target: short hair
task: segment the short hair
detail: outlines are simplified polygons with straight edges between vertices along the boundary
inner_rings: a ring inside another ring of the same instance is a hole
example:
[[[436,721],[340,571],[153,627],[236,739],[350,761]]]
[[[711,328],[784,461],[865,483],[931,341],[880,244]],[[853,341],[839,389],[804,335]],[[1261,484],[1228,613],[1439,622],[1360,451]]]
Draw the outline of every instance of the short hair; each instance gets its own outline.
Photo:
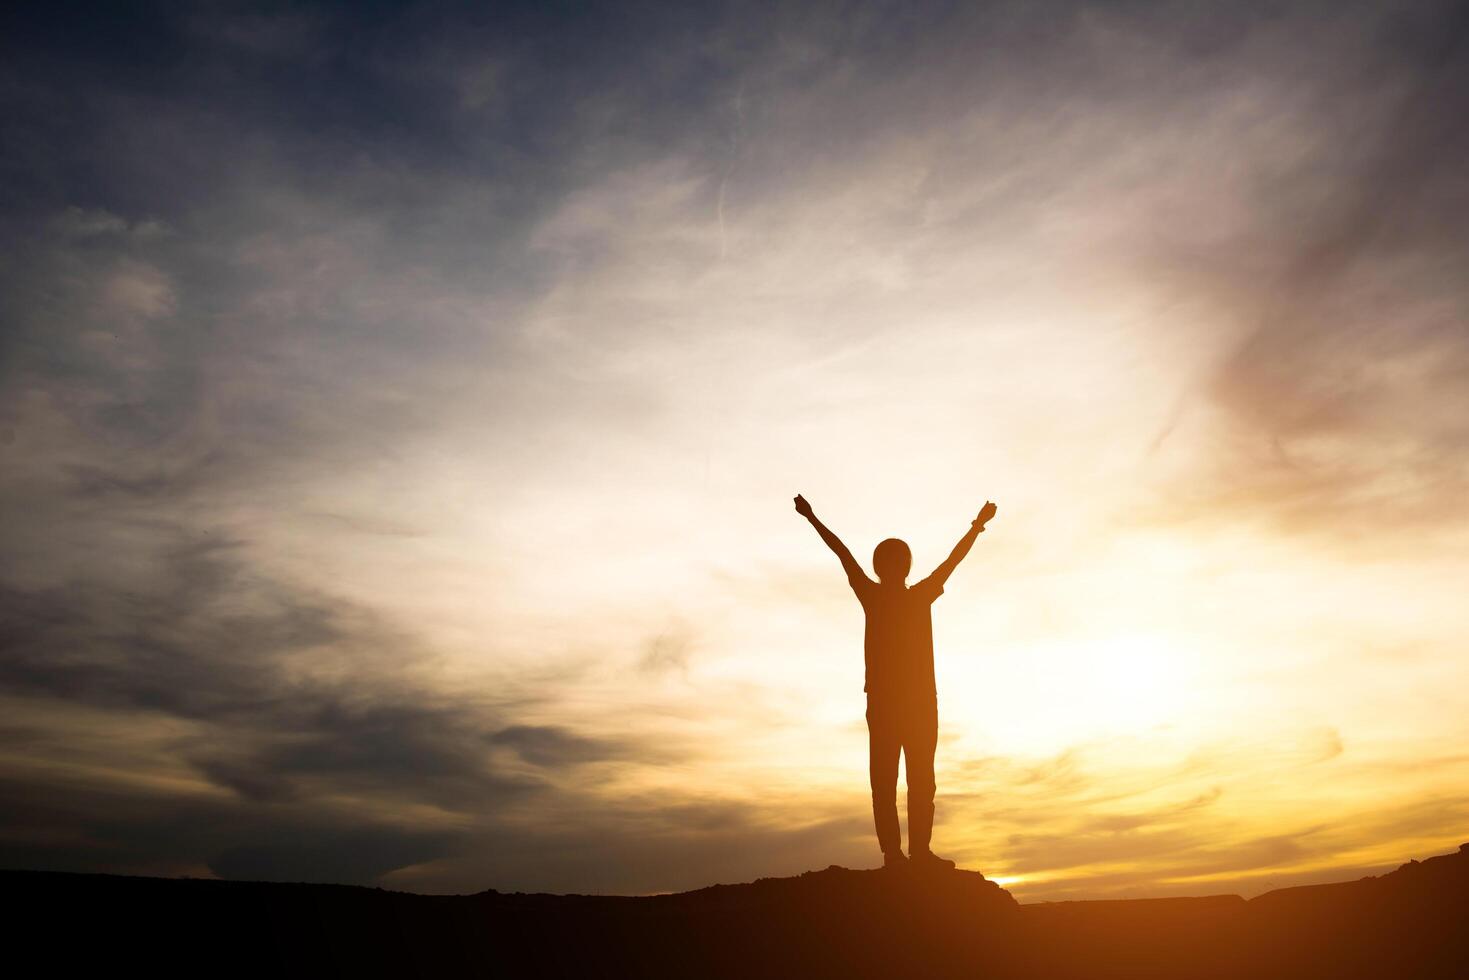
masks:
[[[873,567],[881,581],[904,582],[911,568],[912,556],[908,545],[900,539],[890,538],[879,543],[873,552]]]

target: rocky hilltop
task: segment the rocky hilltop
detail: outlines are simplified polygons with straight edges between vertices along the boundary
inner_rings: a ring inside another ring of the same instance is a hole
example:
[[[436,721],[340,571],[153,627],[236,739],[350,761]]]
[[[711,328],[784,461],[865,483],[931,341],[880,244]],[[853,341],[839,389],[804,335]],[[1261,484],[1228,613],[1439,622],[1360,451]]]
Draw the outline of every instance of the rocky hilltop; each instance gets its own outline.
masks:
[[[356,887],[1,871],[13,955],[26,947],[44,953],[58,966],[92,969],[143,967],[154,973],[195,975],[204,970],[416,976],[858,977],[991,976],[1016,977],[1305,977],[1309,976],[1462,977],[1469,973],[1469,844],[1457,853],[1410,863],[1387,875],[1339,884],[1283,889],[1246,901],[1239,896],[1022,905],[976,871],[914,872],[828,870],[650,898],[485,892],[466,896],[425,896]]]

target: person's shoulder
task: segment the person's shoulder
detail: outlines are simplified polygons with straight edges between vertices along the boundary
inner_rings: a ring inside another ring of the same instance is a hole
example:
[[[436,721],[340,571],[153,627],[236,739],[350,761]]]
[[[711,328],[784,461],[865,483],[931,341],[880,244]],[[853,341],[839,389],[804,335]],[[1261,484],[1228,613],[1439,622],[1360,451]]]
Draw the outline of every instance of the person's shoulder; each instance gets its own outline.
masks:
[[[931,602],[944,593],[944,582],[936,575],[931,575],[909,587],[909,593],[926,601]]]

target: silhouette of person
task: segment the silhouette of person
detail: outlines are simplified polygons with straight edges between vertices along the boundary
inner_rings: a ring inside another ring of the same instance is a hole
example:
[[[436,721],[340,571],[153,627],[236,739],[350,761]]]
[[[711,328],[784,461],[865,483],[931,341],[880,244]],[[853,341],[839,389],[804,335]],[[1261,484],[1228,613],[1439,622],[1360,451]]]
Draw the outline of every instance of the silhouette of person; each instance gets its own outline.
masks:
[[[794,497],[796,511],[806,518],[839,559],[866,616],[864,648],[869,739],[869,769],[874,821],[885,867],[954,868],[954,862],[934,855],[929,846],[934,812],[934,756],[937,738],[937,704],[930,606],[944,592],[944,584],[996,512],[996,505],[988,501],[946,560],[926,578],[911,586],[905,584],[911,565],[911,551],[905,542],[891,537],[878,544],[872,557],[877,583],[866,575],[843,542],[816,517],[809,503],[800,495]],[[900,754],[904,757],[908,795],[909,857],[903,856],[896,803],[896,781]]]

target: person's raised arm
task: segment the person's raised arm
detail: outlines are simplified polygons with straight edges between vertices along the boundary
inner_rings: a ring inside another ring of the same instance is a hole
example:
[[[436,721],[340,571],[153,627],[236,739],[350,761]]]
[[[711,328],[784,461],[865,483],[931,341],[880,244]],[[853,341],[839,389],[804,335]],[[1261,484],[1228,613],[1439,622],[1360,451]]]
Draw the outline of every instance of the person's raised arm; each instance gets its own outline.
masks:
[[[794,498],[796,511],[809,521],[823,540],[839,559],[850,581],[854,583],[867,579],[865,574],[843,542],[816,517],[810,505],[803,496],[798,495]]]
[[[979,534],[983,532],[985,525],[995,514],[997,509],[994,503],[987,501],[972,524],[969,530],[956,545],[947,559],[938,566],[928,579],[941,587],[970,550]]]

